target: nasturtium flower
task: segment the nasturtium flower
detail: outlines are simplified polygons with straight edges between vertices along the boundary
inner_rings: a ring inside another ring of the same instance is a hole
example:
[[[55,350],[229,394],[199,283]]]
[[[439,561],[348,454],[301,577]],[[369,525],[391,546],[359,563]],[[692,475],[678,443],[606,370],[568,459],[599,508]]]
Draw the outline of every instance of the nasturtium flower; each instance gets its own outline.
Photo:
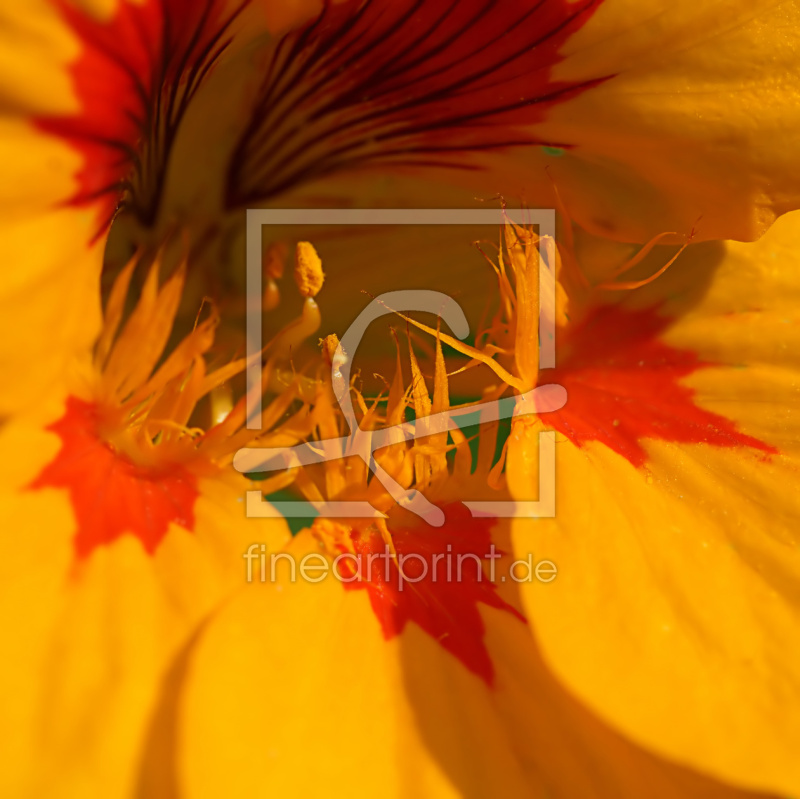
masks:
[[[177,715],[172,746],[178,757],[173,778],[182,796],[199,799],[227,793],[257,797],[319,794],[358,797],[541,795],[556,797],[746,797],[747,793],[660,758],[628,742],[581,707],[548,673],[519,604],[516,567],[510,562],[510,521],[472,516],[461,501],[478,497],[509,499],[494,461],[496,425],[482,431],[474,466],[467,436],[457,430],[418,438],[413,444],[398,442],[376,451],[377,468],[408,490],[420,490],[444,512],[444,523],[436,528],[398,504],[377,476],[368,483],[366,465],[343,447],[340,459],[300,469],[295,484],[310,502],[370,500],[378,518],[318,518],[281,551],[258,552],[248,566],[249,584],[213,616],[183,660],[179,698],[168,705]],[[381,401],[366,401],[353,386],[363,432],[403,424],[406,406],[412,406],[418,423],[451,407],[442,346],[436,345],[431,393],[414,352],[410,353],[410,383],[404,384],[401,364]],[[329,365],[317,380],[313,414],[319,446],[348,432],[332,392]],[[553,563],[535,564],[549,581]],[[332,354],[338,342],[329,339],[323,343]]]
[[[382,461],[401,486],[423,490],[446,508],[445,532],[467,529],[456,554],[473,555],[495,541],[504,560],[529,552],[524,523],[514,529],[464,516],[460,495],[498,484],[504,462],[511,496],[528,497],[537,430],[550,424],[563,436],[560,454],[559,517],[536,527],[537,549],[560,565],[558,582],[524,587],[479,578],[402,593],[387,580],[246,586],[227,608],[249,546],[332,557],[390,547],[394,554],[446,555],[449,542],[394,508],[362,472],[301,470],[276,476],[264,491],[293,482],[309,497],[367,496],[386,506],[386,521],[345,526],[320,521],[292,541],[281,519],[247,520],[242,497],[250,484],[230,468],[232,454],[252,439],[245,400],[229,401],[230,381],[247,366],[243,358],[212,368],[215,306],[168,342],[186,282],[233,306],[245,208],[264,205],[465,205],[501,193],[552,206],[556,186],[577,223],[612,239],[756,237],[781,213],[800,205],[796,187],[797,4],[526,0],[275,2],[268,0],[33,0],[0,5],[0,147],[4,166],[0,233],[7,262],[0,288],[0,510],[3,547],[0,617],[15,650],[3,663],[5,742],[0,793],[11,796],[156,796],[178,785],[190,795],[219,795],[233,788],[316,788],[334,778],[349,791],[355,767],[365,796],[386,785],[407,793],[411,762],[428,792],[492,794],[497,787],[575,796],[735,796],[740,794],[659,755],[737,785],[796,792],[794,707],[796,676],[779,639],[793,632],[791,543],[796,510],[787,496],[773,515],[776,483],[792,473],[791,419],[778,414],[795,396],[786,351],[768,349],[791,328],[792,262],[769,249],[729,248],[722,266],[684,253],[685,265],[613,305],[594,299],[616,280],[610,267],[583,281],[571,260],[556,318],[566,354],[556,373],[574,399],[558,416],[516,426],[501,464],[492,466],[495,438],[483,433],[476,472],[467,474],[465,440],[388,449]],[[338,427],[323,381],[310,393],[304,374],[282,374],[268,356],[264,377],[273,394],[265,437],[285,445]],[[510,315],[468,354],[498,363],[519,343],[518,355],[494,373],[494,392],[535,386],[536,314],[524,313],[520,340],[505,341],[521,312],[504,287]],[[190,265],[134,276],[177,229],[186,235]],[[431,398],[415,364],[410,399],[418,415],[450,403],[440,354]],[[282,360],[319,324],[318,308],[308,299],[299,322],[274,343]],[[618,559],[581,544],[579,525],[615,542]],[[410,400],[403,387],[390,393],[390,411],[401,414]],[[726,514],[722,485],[747,485]],[[611,730],[563,688],[545,664],[585,703],[630,740]],[[693,708],[676,722],[674,696],[682,690]],[[691,591],[706,575],[709,589],[699,610]],[[697,525],[701,551],[679,535]],[[775,386],[769,397],[753,386],[754,375]],[[598,326],[617,354],[609,362]],[[214,413],[196,427],[206,399]],[[551,716],[570,717],[552,735]],[[383,269],[396,267],[387,246]]]

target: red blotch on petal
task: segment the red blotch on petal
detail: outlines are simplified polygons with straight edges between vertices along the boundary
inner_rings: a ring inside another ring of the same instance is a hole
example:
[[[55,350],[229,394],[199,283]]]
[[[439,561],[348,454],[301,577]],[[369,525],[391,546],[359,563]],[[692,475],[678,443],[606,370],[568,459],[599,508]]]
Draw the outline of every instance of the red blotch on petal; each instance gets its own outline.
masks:
[[[64,139],[83,156],[83,166],[78,174],[79,189],[71,201],[77,205],[99,203],[105,220],[110,218],[123,187],[123,180],[131,169],[135,149],[146,130],[146,119],[153,96],[154,67],[159,55],[162,20],[161,3],[152,1],[134,6],[123,0],[108,20],[97,19],[62,0],[56,0],[56,4],[70,28],[76,33],[81,45],[80,54],[69,70],[80,107],[74,116],[41,117],[36,122],[40,129]]]
[[[562,384],[568,392],[567,405],[560,411],[546,415],[545,422],[580,447],[590,441],[599,441],[638,467],[643,466],[648,458],[642,442],[649,439],[680,443],[704,443],[724,448],[747,447],[769,454],[778,454],[774,447],[740,432],[731,420],[700,408],[694,402],[694,390],[679,381],[701,368],[715,365],[701,360],[694,351],[674,348],[659,339],[657,335],[669,325],[669,318],[659,315],[657,308],[629,310],[617,305],[600,306],[564,335],[560,350],[564,355],[557,368],[542,374],[543,381]]]
[[[415,623],[489,685],[494,681],[494,669],[484,642],[485,627],[477,605],[482,604],[508,612],[524,622],[524,617],[497,594],[496,587],[484,571],[483,564],[498,563],[487,558],[493,551],[491,532],[493,520],[472,517],[468,509],[459,503],[444,507],[446,523],[438,529],[423,524],[411,529],[391,529],[393,542],[406,579],[402,578],[394,561],[386,557],[385,542],[375,530],[352,533],[355,551],[361,558],[359,576],[351,559],[343,559],[338,566],[349,590],[368,590],[371,606],[380,624],[385,639],[389,640],[401,634],[409,622]],[[351,570],[349,583],[346,573],[349,564]]]
[[[230,176],[229,203],[238,204],[273,195],[298,182],[354,167],[388,162],[413,166],[444,166],[475,169],[465,160],[470,153],[538,143],[527,127],[543,120],[549,108],[609,76],[582,83],[554,82],[551,69],[562,59],[559,52],[566,40],[584,25],[603,0],[444,0],[440,3],[420,0],[347,0],[341,3],[326,2],[322,16],[283,39],[267,67],[254,118],[239,145]]]
[[[127,182],[134,172],[154,171],[152,179],[159,183],[164,163],[140,163],[142,140],[163,134],[159,158],[164,159],[168,153],[174,131],[184,109],[178,83],[183,80],[185,90],[201,80],[208,59],[228,24],[220,22],[220,0],[120,0],[109,18],[99,18],[65,0],[52,0],[66,23],[78,38],[81,49],[69,72],[80,107],[74,115],[39,117],[33,121],[41,130],[64,139],[83,156],[83,165],[77,176],[79,188],[70,201],[74,206],[97,205],[102,215],[101,233],[110,221],[123,190],[131,187]]]
[[[113,542],[124,534],[135,535],[149,554],[153,554],[173,522],[191,532],[194,526],[194,505],[198,495],[196,478],[184,469],[174,467],[158,471],[139,467],[117,453],[97,436],[97,412],[94,405],[74,398],[69,398],[65,415],[48,428],[61,438],[62,446],[56,457],[31,484],[30,489],[57,488],[68,490],[77,525],[74,541],[76,556],[81,559],[89,556],[96,548]]]

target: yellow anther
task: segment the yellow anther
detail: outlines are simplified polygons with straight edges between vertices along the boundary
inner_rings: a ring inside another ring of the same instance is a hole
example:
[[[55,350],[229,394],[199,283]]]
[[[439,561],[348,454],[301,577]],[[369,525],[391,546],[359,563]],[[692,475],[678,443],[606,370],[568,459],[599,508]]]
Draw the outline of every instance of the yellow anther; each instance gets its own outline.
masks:
[[[319,344],[322,350],[323,355],[328,365],[332,364],[337,349],[339,345],[339,340],[335,333],[319,339]]]
[[[298,242],[296,251],[295,279],[301,295],[307,298],[315,297],[321,289],[324,281],[324,276],[321,260],[312,244],[308,242]]]
[[[322,350],[323,358],[328,366],[335,366],[337,375],[341,368],[347,361],[347,355],[343,349],[339,352],[339,347],[340,343],[338,338],[335,334],[331,334],[326,337],[319,339],[319,343]]]

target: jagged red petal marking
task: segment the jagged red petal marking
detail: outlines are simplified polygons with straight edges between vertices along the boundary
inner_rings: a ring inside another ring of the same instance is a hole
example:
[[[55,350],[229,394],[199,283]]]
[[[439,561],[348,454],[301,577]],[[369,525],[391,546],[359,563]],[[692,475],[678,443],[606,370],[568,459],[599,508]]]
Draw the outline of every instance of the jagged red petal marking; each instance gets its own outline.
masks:
[[[70,397],[64,416],[48,428],[61,438],[61,448],[52,462],[46,466],[29,487],[34,490],[48,488],[67,489],[76,521],[74,543],[76,558],[87,558],[96,548],[110,544],[126,533],[137,537],[147,553],[153,554],[173,522],[191,532],[194,527],[194,507],[198,494],[196,478],[182,467],[175,467],[156,470],[139,467],[111,449],[97,434],[97,411],[95,405]]]
[[[680,443],[703,443],[726,448],[752,448],[768,455],[778,454],[775,448],[738,430],[732,420],[698,407],[694,401],[694,390],[680,381],[697,370],[714,364],[702,361],[695,352],[672,347],[657,337],[670,323],[669,317],[661,315],[656,307],[643,310],[631,310],[619,305],[599,306],[571,330],[567,330],[559,343],[560,360],[556,369],[543,372],[541,381],[563,384],[568,393],[568,401],[563,410],[546,415],[545,422],[580,447],[591,441],[599,441],[638,467],[645,465],[648,456],[643,441],[656,440]]]
[[[327,1],[320,17],[282,40],[266,68],[258,104],[233,159],[227,192],[230,205],[274,195],[297,183],[351,167],[390,161],[397,164],[465,167],[466,154],[537,142],[525,126],[542,121],[549,107],[598,82],[576,84],[551,80],[552,67],[562,59],[558,52],[567,39],[587,21],[603,0],[443,0],[346,0],[335,5]]]
[[[407,581],[401,580],[397,566],[385,556],[385,542],[373,529],[352,533],[354,549],[361,557],[360,578],[343,583],[349,590],[367,590],[372,608],[380,624],[385,639],[389,640],[401,634],[409,622],[415,623],[489,685],[494,681],[494,669],[484,641],[485,627],[477,605],[482,604],[508,612],[525,623],[524,617],[498,595],[494,584],[476,558],[488,568],[493,520],[473,517],[467,508],[460,504],[452,504],[443,508],[447,520],[440,529],[421,524],[413,529],[397,529],[390,524],[393,542],[399,558],[405,557],[402,566]],[[352,561],[342,560],[342,574]]]
[[[33,121],[41,130],[64,139],[83,156],[83,165],[77,177],[79,186],[69,203],[80,206],[96,205],[102,215],[101,233],[110,221],[123,191],[134,189],[129,180],[136,174],[155,182],[154,196],[139,198],[141,202],[156,203],[169,146],[182,111],[181,102],[196,86],[208,64],[218,56],[219,41],[233,15],[222,17],[222,0],[120,0],[109,18],[99,18],[65,0],[51,0],[77,38],[81,51],[68,69],[80,108],[72,115],[38,117]],[[144,164],[143,142],[154,143],[160,135],[159,147],[153,149]],[[142,213],[153,212],[149,207],[140,209]]]

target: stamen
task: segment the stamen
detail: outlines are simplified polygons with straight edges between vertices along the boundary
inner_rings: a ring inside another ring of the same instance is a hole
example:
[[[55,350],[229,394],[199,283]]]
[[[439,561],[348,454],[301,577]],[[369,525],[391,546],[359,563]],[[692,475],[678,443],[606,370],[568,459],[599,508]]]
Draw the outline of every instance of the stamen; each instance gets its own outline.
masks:
[[[518,226],[509,220],[504,227],[503,241],[498,249],[496,264],[478,244],[479,251],[490,264],[497,277],[500,297],[500,307],[488,328],[475,337],[480,347],[470,347],[443,334],[440,339],[474,360],[461,369],[468,369],[475,363],[482,363],[490,367],[506,385],[520,391],[532,389],[538,382],[540,317],[559,327],[564,327],[570,321],[566,310],[569,297],[560,279],[575,274],[578,279],[572,281],[571,289],[576,295],[585,297],[592,291],[616,291],[633,290],[649,284],[665,273],[684,251],[694,238],[694,228],[681,248],[654,274],[642,280],[613,282],[616,278],[640,264],[659,242],[673,233],[660,233],[641,248],[639,252],[616,269],[610,281],[592,287],[580,268],[572,248],[572,235],[566,236],[567,244],[559,247],[551,237],[538,237],[528,228]],[[539,297],[539,272],[547,267],[555,272],[555,280],[543,286],[555,285],[544,297]],[[398,314],[415,326],[433,336],[440,335],[430,327]],[[566,275],[562,275],[562,255],[573,268]],[[502,388],[490,390],[490,396],[501,396]],[[539,249],[544,249],[545,264]],[[512,368],[505,366],[510,359]]]
[[[285,266],[288,255],[288,245],[284,242],[273,242],[268,247],[263,259],[263,270],[264,276],[276,280],[282,279],[285,270]]]
[[[210,392],[211,416],[212,425],[221,424],[230,414],[234,406],[233,390],[228,383],[217,386]]]
[[[600,290],[615,291],[635,290],[651,283],[667,271],[690,244],[694,234],[693,230],[685,242],[674,256],[665,263],[656,273],[645,279],[637,281],[619,282],[621,283],[609,282],[601,283],[595,287]],[[664,233],[658,235],[642,248],[639,253],[624,264],[615,272],[614,278],[628,271],[640,262],[650,251],[657,241],[666,236],[677,235],[673,233]]]
[[[561,242],[555,253],[557,258],[562,259],[567,268],[566,273],[562,275],[557,269],[557,277],[571,289],[580,292],[595,290],[612,291],[636,290],[652,282],[665,273],[692,241],[695,235],[695,228],[690,232],[681,248],[669,261],[650,277],[639,281],[613,282],[619,277],[629,271],[642,262],[657,244],[665,238],[679,236],[677,232],[663,232],[653,237],[635,254],[615,269],[608,280],[593,286],[581,267],[577,257],[571,217],[561,197],[558,187],[547,169],[554,193],[556,207],[563,221]],[[570,285],[570,281],[576,282],[578,285]]]
[[[30,484],[31,490],[54,487],[67,490],[76,518],[75,551],[78,558],[89,556],[97,547],[107,545],[122,535],[135,535],[149,554],[155,551],[174,522],[191,532],[194,528],[194,505],[199,493],[199,477],[215,476],[229,465],[235,452],[257,439],[275,446],[292,446],[308,438],[313,428],[306,404],[289,416],[300,395],[299,381],[293,379],[262,411],[262,430],[243,429],[248,413],[247,396],[234,403],[229,380],[246,368],[253,358],[241,358],[215,369],[207,369],[205,357],[213,344],[218,317],[214,307],[165,358],[165,351],[176,316],[186,274],[185,262],[159,287],[160,257],[151,265],[137,305],[123,325],[125,301],[137,258],[127,265],[113,287],[105,316],[105,325],[96,348],[93,371],[87,384],[80,387],[81,398],[68,396],[64,416],[48,428],[62,439],[57,455]],[[207,397],[212,426],[207,431],[192,422],[200,402]],[[294,481],[297,471],[287,471],[266,484],[273,491]],[[274,355],[263,369],[264,386],[270,382],[274,372]]]
[[[347,355],[340,346],[339,338],[335,334],[331,334],[319,341],[326,364],[334,369],[334,377],[342,378],[341,367],[347,363]]]
[[[517,373],[528,390],[536,385],[538,373],[539,329],[539,270],[541,266],[538,247],[539,239],[531,231],[507,223],[504,227],[506,250],[509,256],[514,277],[515,289],[514,361]],[[497,256],[502,266],[502,248]]]
[[[492,369],[504,383],[521,391],[524,390],[522,381],[510,373],[484,352],[464,343],[445,333],[437,332],[442,341],[457,351],[468,356]],[[398,311],[391,309],[395,314],[410,324],[434,337],[438,336],[436,330]]]
[[[311,503],[344,499],[365,501],[381,512],[388,512],[399,503],[402,507],[404,492],[417,492],[430,504],[451,486],[450,473],[457,474],[462,482],[477,479],[485,486],[487,474],[475,479],[472,474],[472,457],[468,438],[459,430],[432,432],[426,429],[426,417],[450,410],[448,379],[441,341],[436,344],[433,393],[430,394],[409,336],[408,355],[412,373],[410,386],[404,386],[399,347],[397,369],[386,400],[384,394],[367,401],[352,380],[348,389],[352,394],[359,419],[344,418],[339,402],[334,398],[330,359],[339,357],[338,339],[333,335],[320,340],[324,364],[318,371],[318,381],[311,414],[314,429],[312,437],[318,439],[326,454],[324,462],[303,467],[296,485]],[[410,440],[398,429],[396,439],[391,432],[387,442],[374,452],[374,460],[384,478],[371,478],[362,455],[355,456],[354,447],[362,454],[375,430],[407,422],[405,411],[411,405],[416,419],[416,435]],[[392,541],[388,530],[372,521],[390,546]],[[395,489],[384,483],[386,476],[395,482]],[[331,444],[341,448],[340,456],[330,450]],[[456,450],[452,467],[447,455]],[[385,401],[387,410],[381,415],[379,408]]]
[[[295,278],[301,295],[307,298],[314,298],[321,289],[325,278],[322,268],[322,263],[320,258],[312,244],[308,242],[298,242],[296,250]]]
[[[424,427],[425,423],[424,419],[431,415],[431,402],[424,379],[409,337],[409,355],[412,378],[411,392],[415,414],[418,421],[417,424]],[[429,458],[422,454],[416,448],[415,461],[415,481],[420,490],[424,490],[429,485],[432,475],[432,465]]]
[[[280,424],[288,408],[298,395],[297,381],[292,381],[263,412],[264,432],[240,429],[246,418],[245,396],[235,403],[229,381],[247,367],[248,359],[241,358],[207,372],[204,356],[211,349],[219,317],[213,305],[206,319],[200,321],[164,360],[163,354],[172,331],[186,276],[185,260],[160,288],[158,284],[160,257],[151,266],[138,303],[120,331],[125,300],[137,259],[132,260],[121,273],[112,289],[106,310],[104,327],[95,352],[97,375],[97,398],[100,434],[135,463],[176,462],[184,463],[199,458],[218,463],[226,462],[233,452],[256,437],[281,434],[294,443],[306,435],[301,413]],[[288,327],[298,344],[305,329],[319,324],[319,311],[312,299],[314,309],[305,308],[301,319]],[[211,426],[207,431],[187,425],[199,402],[208,396]],[[265,385],[273,378],[275,354],[262,375]],[[281,344],[280,335],[272,344]]]
[[[288,255],[288,246],[283,242],[277,242],[269,245],[263,259],[263,275],[265,286],[262,301],[262,311],[271,311],[278,307],[280,300],[280,292],[276,282],[282,278],[284,273],[286,260]]]
[[[567,274],[559,277],[568,281],[572,278],[577,280],[577,287],[571,287],[588,291],[593,289],[608,291],[616,291],[633,290],[649,284],[665,273],[693,240],[695,233],[694,227],[678,252],[662,267],[650,277],[641,281],[613,282],[619,277],[640,264],[658,243],[668,237],[679,236],[677,232],[663,232],[652,237],[638,252],[615,269],[608,280],[593,286],[585,274],[577,258],[571,218],[552,177],[547,169],[554,192],[556,207],[563,220],[561,244],[556,254],[561,257],[568,268]]]

